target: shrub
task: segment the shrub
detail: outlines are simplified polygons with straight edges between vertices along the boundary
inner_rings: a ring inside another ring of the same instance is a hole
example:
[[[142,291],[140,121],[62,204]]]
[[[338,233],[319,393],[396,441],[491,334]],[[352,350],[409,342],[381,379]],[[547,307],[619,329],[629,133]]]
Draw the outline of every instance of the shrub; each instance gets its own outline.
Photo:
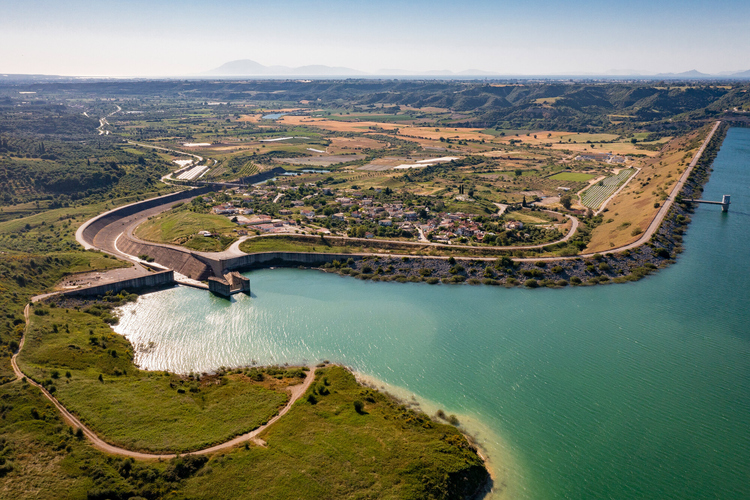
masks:
[[[436,277],[430,277],[425,280],[428,284],[436,284],[440,282],[440,279]]]
[[[583,283],[582,282],[582,281],[579,277],[575,276],[573,276],[572,278],[571,276],[570,283],[576,285]]]
[[[562,272],[563,270],[562,266],[557,265],[551,268],[551,272],[558,274]]]
[[[611,269],[610,265],[606,262],[601,262],[598,266],[599,270],[603,271],[607,271]]]
[[[525,286],[531,288],[535,288],[539,286],[538,282],[534,279],[530,279],[525,282]]]
[[[364,404],[363,402],[359,400],[355,400],[353,404],[355,410],[358,414],[362,414],[364,409]]]

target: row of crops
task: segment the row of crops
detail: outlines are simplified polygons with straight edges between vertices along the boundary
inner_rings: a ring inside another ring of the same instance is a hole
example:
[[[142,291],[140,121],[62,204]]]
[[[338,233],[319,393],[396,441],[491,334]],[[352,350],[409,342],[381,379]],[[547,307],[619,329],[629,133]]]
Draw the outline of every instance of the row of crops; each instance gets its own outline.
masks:
[[[635,170],[633,169],[624,169],[616,175],[608,177],[586,190],[581,196],[582,204],[588,208],[596,209],[624,183],[625,183]]]

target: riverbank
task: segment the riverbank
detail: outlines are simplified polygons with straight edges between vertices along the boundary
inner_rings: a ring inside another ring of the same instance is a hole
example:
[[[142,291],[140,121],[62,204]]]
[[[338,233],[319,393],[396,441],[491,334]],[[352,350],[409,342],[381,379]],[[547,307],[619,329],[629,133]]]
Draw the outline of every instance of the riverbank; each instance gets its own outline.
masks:
[[[485,498],[495,500],[509,500],[517,498],[519,490],[524,489],[518,464],[514,462],[509,446],[487,425],[475,416],[463,413],[456,414],[448,411],[435,402],[417,395],[406,388],[390,384],[379,378],[351,369],[358,383],[362,385],[382,392],[407,407],[432,416],[432,420],[445,422],[458,428],[475,448],[483,460],[489,474],[484,485],[474,498]]]

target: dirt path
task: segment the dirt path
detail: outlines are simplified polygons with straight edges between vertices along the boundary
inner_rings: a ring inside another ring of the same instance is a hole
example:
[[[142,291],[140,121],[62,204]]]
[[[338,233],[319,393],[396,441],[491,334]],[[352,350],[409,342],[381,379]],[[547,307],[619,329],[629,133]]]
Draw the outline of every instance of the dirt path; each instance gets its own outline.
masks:
[[[70,425],[81,429],[84,435],[92,444],[96,448],[103,452],[138,459],[168,459],[186,455],[204,455],[231,448],[247,441],[252,441],[258,445],[265,446],[264,442],[257,436],[277,421],[289,411],[294,403],[304,394],[313,382],[316,368],[312,366],[303,383],[288,387],[291,395],[287,404],[272,418],[265,424],[247,433],[243,434],[223,443],[208,448],[180,454],[155,454],[132,451],[109,444],[103,440],[71,413],[53,396],[42,386],[25,375],[17,365],[17,358],[23,348],[30,321],[30,303],[24,307],[24,315],[26,323],[26,328],[20,342],[18,350],[11,358],[11,365],[18,380],[24,379],[33,386],[41,390],[45,397],[51,401],[60,412],[66,422]]]

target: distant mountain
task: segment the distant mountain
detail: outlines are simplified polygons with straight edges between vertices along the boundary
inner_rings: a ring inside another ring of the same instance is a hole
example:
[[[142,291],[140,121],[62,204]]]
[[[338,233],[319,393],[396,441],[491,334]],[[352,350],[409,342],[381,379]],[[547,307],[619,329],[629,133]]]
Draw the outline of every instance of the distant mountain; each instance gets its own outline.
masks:
[[[675,73],[661,73],[654,76],[661,77],[668,77],[689,78],[697,78],[713,76],[708,74],[700,72],[696,70],[685,71],[687,72]]]
[[[209,71],[203,74],[214,76],[345,76],[364,75],[365,73],[354,69],[343,67],[332,67],[321,65],[310,65],[298,67],[274,66],[266,66],[252,60],[246,59],[244,60],[237,60],[228,62],[219,67]]]
[[[739,72],[731,74],[730,76],[744,78],[750,78],[750,70],[746,70],[748,71]]]
[[[476,69],[466,69],[468,70],[461,71],[457,73],[455,73],[456,75],[471,76],[490,76],[497,75],[497,73]]]

